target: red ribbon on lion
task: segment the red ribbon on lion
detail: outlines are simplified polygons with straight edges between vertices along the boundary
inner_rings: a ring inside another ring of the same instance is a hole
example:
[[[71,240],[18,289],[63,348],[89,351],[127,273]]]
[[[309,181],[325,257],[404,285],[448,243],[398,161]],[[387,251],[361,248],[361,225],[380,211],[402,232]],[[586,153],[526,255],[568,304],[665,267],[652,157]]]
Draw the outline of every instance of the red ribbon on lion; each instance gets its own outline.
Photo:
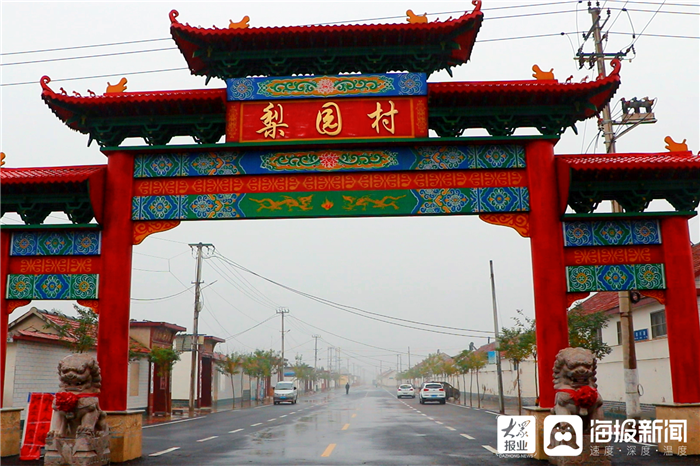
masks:
[[[560,389],[555,391],[568,393],[571,397],[575,405],[583,408],[588,409],[592,408],[595,404],[598,397],[598,393],[596,389],[592,387],[588,386],[584,386],[577,390],[569,389]]]
[[[80,398],[92,397],[96,397],[97,395],[92,393],[88,393],[78,394],[71,392],[57,392],[55,398],[55,403],[56,407],[59,411],[70,412],[74,410]]]

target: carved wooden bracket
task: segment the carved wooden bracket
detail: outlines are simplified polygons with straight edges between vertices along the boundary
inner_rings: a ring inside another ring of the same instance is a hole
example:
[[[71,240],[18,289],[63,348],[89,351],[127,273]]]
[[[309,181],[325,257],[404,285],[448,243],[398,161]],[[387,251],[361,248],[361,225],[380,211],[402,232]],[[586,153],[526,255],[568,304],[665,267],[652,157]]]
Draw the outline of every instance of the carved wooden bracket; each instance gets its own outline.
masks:
[[[584,299],[590,295],[590,292],[571,292],[566,294],[567,302],[567,308],[568,308],[575,302]]]
[[[76,301],[79,305],[84,307],[89,308],[96,314],[99,314],[99,300],[94,300],[80,299]]]
[[[525,213],[507,213],[505,214],[480,214],[479,218],[487,223],[511,227],[517,231],[522,237],[530,237],[529,228],[529,214]]]
[[[164,220],[162,221],[144,221],[134,222],[133,233],[133,244],[136,245],[140,244],[145,238],[154,233],[170,230],[176,227],[180,224],[180,220]]]
[[[638,292],[644,296],[652,298],[656,300],[661,304],[665,304],[665,290],[643,290]]]
[[[7,312],[9,316],[15,309],[16,309],[27,305],[31,303],[32,300],[28,300],[24,299],[21,300],[17,299],[10,299],[8,300],[7,301]]]

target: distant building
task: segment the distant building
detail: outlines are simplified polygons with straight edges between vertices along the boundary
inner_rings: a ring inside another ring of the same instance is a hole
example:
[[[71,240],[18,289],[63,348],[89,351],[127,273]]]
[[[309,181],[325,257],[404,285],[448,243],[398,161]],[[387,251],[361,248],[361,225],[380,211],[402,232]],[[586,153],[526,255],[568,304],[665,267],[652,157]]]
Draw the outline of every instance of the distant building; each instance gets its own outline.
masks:
[[[665,306],[652,298],[642,296],[639,302],[632,305],[632,315],[636,342],[635,346],[637,359],[642,407],[644,411],[653,411],[653,404],[673,402],[666,324]],[[612,352],[598,362],[597,380],[598,388],[606,403],[606,410],[624,412],[625,394],[623,371],[620,318],[617,292],[599,292],[577,305],[585,313],[603,312],[609,316],[608,326],[600,331],[600,338],[612,348]],[[530,404],[535,402],[535,368],[534,361],[524,361],[521,365],[521,383],[523,395]],[[480,382],[487,396],[498,395],[495,360],[481,371]],[[517,388],[515,384],[515,374],[508,360],[502,359],[505,396],[513,397],[517,396]],[[700,307],[700,243],[692,247],[694,269],[699,307]],[[478,349],[494,356],[494,343]]]
[[[57,370],[58,362],[64,357],[71,353],[70,344],[73,340],[70,336],[64,337],[59,336],[58,327],[67,323],[76,328],[78,323],[70,317],[66,318],[56,313],[33,308],[10,323],[8,329],[8,336],[4,398],[6,407],[26,407],[30,392],[55,392],[59,389]],[[176,325],[162,322],[132,321],[130,325],[130,355],[127,409],[141,409],[153,412],[156,407],[170,405],[169,384],[154,376],[155,372],[153,365],[148,361],[147,356],[153,346],[163,346],[172,345],[173,334],[186,329]],[[87,353],[96,356],[96,352],[93,348]]]
[[[233,397],[229,378],[217,371],[215,361],[224,358],[222,354],[215,352],[216,344],[226,342],[222,338],[206,335],[199,335],[198,369],[197,380],[195,387],[195,408],[209,408],[216,407],[220,397],[224,400]],[[180,360],[176,362],[173,371],[173,390],[172,397],[176,406],[189,406],[190,381],[192,362],[192,334],[181,334],[175,338],[175,350],[180,353]],[[244,389],[236,390],[236,397],[240,397]],[[234,377],[234,387],[238,381],[239,377]]]

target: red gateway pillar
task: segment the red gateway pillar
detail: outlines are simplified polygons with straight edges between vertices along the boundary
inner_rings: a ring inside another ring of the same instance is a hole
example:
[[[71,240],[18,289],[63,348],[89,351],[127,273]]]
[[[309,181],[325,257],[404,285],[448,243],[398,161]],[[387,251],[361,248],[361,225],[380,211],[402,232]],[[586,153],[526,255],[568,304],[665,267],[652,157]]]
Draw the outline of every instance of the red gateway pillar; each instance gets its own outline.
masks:
[[[545,408],[553,407],[555,394],[552,379],[552,371],[555,358],[558,352],[569,345],[568,332],[565,265],[562,226],[559,213],[558,191],[553,148],[555,142],[542,140],[529,143],[526,147],[526,155],[528,179],[528,187],[530,195],[530,211],[529,218],[533,274],[539,385],[539,406]]]
[[[8,269],[11,236],[11,232],[4,230],[0,230],[0,337],[1,361],[0,384],[0,407],[4,407],[4,390],[6,363],[8,324],[9,317],[8,308],[8,303],[6,298]]]
[[[100,407],[107,411],[123,411],[127,409],[128,389],[128,365],[130,306],[130,296],[133,238],[133,223],[131,219],[133,174],[133,158],[129,153],[114,152],[106,154],[108,158],[104,206],[101,260],[102,264],[99,286],[99,318],[97,352],[102,375],[102,385],[100,399]]]
[[[697,379],[700,372],[700,318],[698,312],[697,297],[691,247],[687,218],[683,217],[666,217],[661,220],[661,230],[663,245],[666,279],[665,306],[673,396],[674,403],[700,403],[700,384]]]

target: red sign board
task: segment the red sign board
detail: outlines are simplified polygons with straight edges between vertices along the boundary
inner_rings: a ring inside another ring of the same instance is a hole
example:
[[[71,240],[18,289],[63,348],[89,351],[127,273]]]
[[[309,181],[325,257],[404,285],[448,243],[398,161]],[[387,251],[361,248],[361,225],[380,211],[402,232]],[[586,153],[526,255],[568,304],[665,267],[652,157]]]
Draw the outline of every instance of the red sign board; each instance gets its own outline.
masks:
[[[24,429],[24,439],[20,454],[20,460],[38,460],[41,455],[41,449],[45,446],[46,440],[46,436],[49,431],[53,411],[52,407],[54,395],[50,393],[30,393],[29,404]]]
[[[347,98],[331,100],[312,99],[306,100],[286,100],[243,102],[229,102],[227,112],[227,142],[256,142],[347,139],[375,139],[427,137],[427,97],[386,97],[384,98]]]

